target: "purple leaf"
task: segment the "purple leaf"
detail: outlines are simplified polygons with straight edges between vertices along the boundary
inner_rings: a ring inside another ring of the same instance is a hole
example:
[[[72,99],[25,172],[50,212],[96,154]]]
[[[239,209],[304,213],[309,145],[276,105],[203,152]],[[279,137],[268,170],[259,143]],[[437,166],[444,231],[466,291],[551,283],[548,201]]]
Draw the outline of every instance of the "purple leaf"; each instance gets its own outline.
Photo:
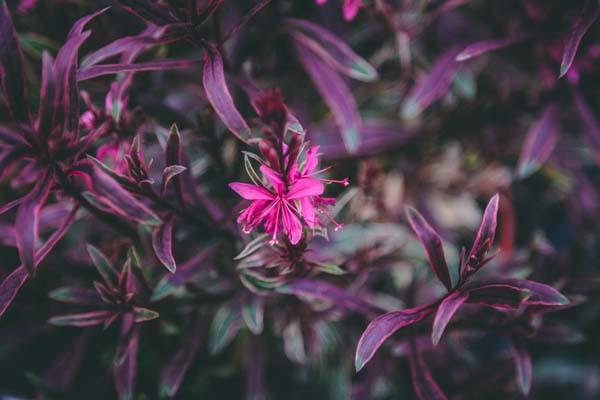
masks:
[[[123,316],[120,341],[122,342],[122,350],[118,350],[115,359],[113,366],[113,375],[115,386],[119,400],[133,400],[134,397],[137,362],[137,358],[139,338],[139,329],[134,325],[133,316],[129,313]]]
[[[116,214],[124,218],[143,223],[156,224],[160,221],[153,211],[120,186],[113,178],[96,166],[89,160],[83,160],[75,167],[69,171],[72,174],[82,176],[101,202]]]
[[[194,278],[199,273],[204,269],[210,266],[209,260],[215,253],[218,247],[216,246],[210,246],[200,252],[189,260],[182,264],[177,268],[176,272],[172,274],[168,274],[158,283],[153,292],[151,300],[156,301],[161,299],[169,295],[175,290],[183,286]]]
[[[524,344],[513,340],[511,348],[518,386],[523,395],[527,395],[530,391],[532,380],[532,366],[531,357],[527,349]]]
[[[169,216],[160,224],[154,229],[152,236],[152,243],[153,249],[157,257],[166,268],[173,274],[176,270],[176,263],[172,253],[172,233],[174,221],[173,216]]]
[[[114,311],[102,310],[89,312],[76,314],[71,314],[53,317],[48,322],[53,325],[62,326],[87,327],[101,324],[114,315]]]
[[[471,44],[464,48],[455,58],[457,62],[462,62],[489,52],[492,51],[508,47],[521,42],[530,37],[527,35],[522,35],[517,37],[501,39],[483,40]]]
[[[40,102],[38,112],[38,134],[41,142],[44,143],[51,134],[55,124],[55,119],[57,106],[55,103],[56,97],[57,83],[53,59],[45,50],[42,56],[42,80],[40,98]]]
[[[244,119],[239,112],[234,103],[226,83],[222,57],[218,49],[211,47],[206,47],[203,72],[203,85],[207,98],[214,110],[225,125],[237,138],[244,142],[250,138],[251,134],[250,129]]]
[[[188,168],[182,165],[183,157],[181,143],[181,137],[177,125],[173,124],[170,129],[170,132],[165,151],[165,164],[167,167],[163,172],[162,188],[161,191],[162,197],[165,194],[167,185],[170,179],[173,179],[176,194],[177,194],[180,204],[185,204],[184,195],[183,180],[178,175],[185,171],[180,168]]]
[[[362,121],[357,109],[357,106],[352,93],[343,79],[325,62],[315,53],[310,48],[306,47],[299,41],[294,41],[296,51],[299,59],[319,93],[330,109],[332,113],[337,125],[341,132],[344,143],[348,152],[353,153],[357,151],[361,142],[360,135]]]
[[[467,299],[468,295],[460,292],[453,292],[444,298],[444,299],[439,305],[437,309],[433,323],[431,338],[434,345],[437,345],[442,335],[453,316],[460,307]]]
[[[446,94],[455,75],[459,69],[460,63],[455,60],[460,48],[451,48],[445,52],[436,60],[428,73],[416,82],[404,101],[401,113],[403,118],[410,119],[415,117],[432,104]]]
[[[20,258],[24,267],[32,274],[36,265],[35,254],[35,247],[38,240],[38,232],[39,212],[46,200],[52,186],[54,175],[53,170],[48,169],[32,190],[21,203],[17,212],[15,228],[16,240]]]
[[[432,270],[439,280],[443,283],[447,290],[451,289],[452,285],[447,264],[445,258],[443,250],[442,241],[440,237],[437,233],[429,224],[418,211],[410,207],[406,209],[406,216],[413,230],[418,237],[426,251],[428,256],[430,265]]]
[[[481,267],[487,253],[493,244],[497,226],[497,217],[499,205],[499,194],[495,194],[488,203],[485,210],[475,239],[472,247],[466,260],[466,272],[475,271]]]
[[[159,317],[159,313],[153,310],[147,309],[148,308],[134,306],[133,309],[134,319],[135,323],[139,323],[148,321],[153,320]]]
[[[162,175],[161,192],[161,196],[164,196],[167,190],[168,185],[171,180],[175,178],[180,174],[186,171],[187,167],[179,165],[171,165],[164,168]]]
[[[326,282],[306,279],[298,279],[277,288],[277,291],[288,294],[292,294],[299,297],[304,297],[329,302],[336,306],[342,307],[355,312],[371,315],[381,311],[378,307],[362,299],[357,295],[348,292]]]
[[[148,28],[139,34],[118,39],[86,56],[81,63],[81,69],[85,69],[97,64],[109,58],[131,51],[135,48],[141,51],[145,50],[153,46],[166,43],[173,39],[163,39],[162,37],[166,30],[166,27],[157,27],[153,26]]]
[[[545,284],[529,280],[513,278],[494,277],[468,285],[465,289],[472,287],[480,287],[484,285],[504,285],[513,287],[518,290],[524,291],[528,291],[529,296],[524,300],[524,304],[532,305],[555,306],[561,306],[569,304],[569,300],[557,290],[550,286]]]
[[[352,78],[363,81],[368,82],[378,79],[377,72],[368,62],[358,55],[340,38],[318,25],[307,21],[296,19],[286,19],[286,24],[290,26],[295,41],[299,42],[304,46],[319,56],[331,66],[340,72]]]
[[[0,5],[0,88],[4,94],[4,98],[8,108],[9,113],[13,120],[17,122],[26,122],[30,120],[27,93],[27,85],[25,77],[24,57],[20,46],[18,37],[11,18],[6,1],[2,1]]]
[[[522,178],[527,177],[538,170],[548,159],[552,153],[558,140],[559,134],[559,128],[557,118],[557,107],[553,102],[544,109],[542,114],[536,122],[531,126],[526,135],[517,166],[517,177]]]
[[[96,290],[86,288],[66,286],[68,287],[61,287],[54,290],[49,293],[49,297],[53,300],[68,303],[82,305],[99,305],[103,304]]]
[[[409,359],[409,364],[411,372],[411,378],[414,390],[416,395],[419,400],[445,400],[448,398],[441,389],[433,377],[427,365],[423,359],[421,353],[414,338],[411,342],[411,349]]]
[[[528,298],[530,294],[529,290],[502,284],[487,284],[483,285],[472,287],[465,291],[468,295],[467,303],[476,303],[491,307],[500,310],[508,310],[517,308]]]
[[[83,70],[78,71],[77,80],[79,82],[87,80],[104,75],[108,75],[131,72],[150,71],[158,71],[189,68],[198,64],[200,61],[196,60],[166,59],[165,60],[151,61],[134,64],[107,64],[92,66]]]
[[[69,32],[68,38],[82,34],[84,28],[91,20],[107,11],[111,7],[106,7],[91,14],[85,16],[76,21]]]
[[[560,79],[567,73],[574,61],[578,48],[583,37],[590,27],[593,24],[600,14],[600,8],[597,1],[593,0],[589,0],[583,8],[575,21],[569,34],[565,42],[559,76]]]
[[[600,123],[584,98],[579,91],[575,90],[573,93],[575,105],[578,111],[584,126],[583,132],[592,148],[596,156],[597,161],[600,163]]]
[[[400,329],[416,323],[420,321],[433,311],[429,308],[418,307],[399,311],[389,312],[377,318],[371,322],[363,333],[357,345],[355,360],[355,365],[356,371],[360,371],[371,359],[386,340]]]
[[[27,271],[23,265],[21,265],[5,278],[0,285],[0,317],[4,314],[14,299],[20,289],[29,277]],[[48,254],[63,236],[74,221],[78,207],[74,207],[69,215],[62,224],[39,249],[36,253],[36,263],[39,264]]]
[[[118,274],[111,263],[102,252],[95,247],[90,244],[87,244],[86,248],[92,262],[103,279],[109,286],[114,287]]]
[[[174,397],[176,394],[189,368],[199,349],[203,337],[201,329],[203,325],[199,320],[195,323],[193,328],[186,337],[178,350],[168,362],[162,371],[160,379],[160,396]]]
[[[228,345],[232,342],[242,325],[242,317],[240,309],[240,305],[238,301],[234,299],[234,300],[224,304],[217,310],[209,330],[209,335],[207,345],[209,353],[213,355],[217,354],[223,350]]]

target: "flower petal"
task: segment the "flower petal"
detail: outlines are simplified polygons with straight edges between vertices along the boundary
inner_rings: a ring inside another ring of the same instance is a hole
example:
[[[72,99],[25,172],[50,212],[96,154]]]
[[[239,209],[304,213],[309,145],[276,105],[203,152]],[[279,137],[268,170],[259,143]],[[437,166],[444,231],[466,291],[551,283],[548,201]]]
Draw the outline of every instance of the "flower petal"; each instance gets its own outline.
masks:
[[[289,189],[288,193],[286,197],[290,200],[295,199],[299,199],[303,197],[310,196],[316,196],[321,195],[324,191],[324,186],[319,180],[310,178],[302,178],[295,182]]]
[[[285,187],[284,183],[279,173],[274,170],[266,165],[262,165],[259,170],[267,177],[268,181],[272,184],[274,188],[277,193],[281,193],[284,191]]]
[[[274,197],[274,195],[266,189],[259,186],[250,184],[237,182],[229,183],[229,187],[245,199],[252,200],[272,200]]]
[[[318,151],[320,146],[313,146],[307,151],[306,156],[306,160],[305,165],[303,171],[303,175],[307,176],[311,174],[316,168],[318,164]]]
[[[301,212],[303,217],[307,224],[310,228],[314,228],[316,222],[315,215],[315,209],[312,200],[306,197],[300,199],[301,207]]]
[[[302,236],[302,225],[299,219],[293,211],[290,208],[287,204],[281,210],[281,217],[284,230],[289,239],[291,244],[293,245],[297,244],[300,240]]]

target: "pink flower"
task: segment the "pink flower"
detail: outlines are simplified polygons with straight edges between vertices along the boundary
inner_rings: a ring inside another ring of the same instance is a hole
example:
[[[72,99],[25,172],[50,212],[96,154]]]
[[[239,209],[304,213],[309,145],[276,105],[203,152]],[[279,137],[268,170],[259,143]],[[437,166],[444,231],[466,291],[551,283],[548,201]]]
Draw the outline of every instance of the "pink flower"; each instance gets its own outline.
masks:
[[[296,244],[301,240],[303,229],[300,219],[301,215],[296,203],[302,203],[303,199],[313,196],[320,196],[324,190],[323,184],[317,179],[300,177],[287,187],[280,175],[269,167],[263,165],[260,169],[272,186],[271,190],[259,185],[235,182],[230,184],[231,189],[247,200],[252,200],[251,205],[243,210],[237,221],[242,225],[245,232],[249,232],[259,225],[264,224],[265,231],[273,236],[272,243],[276,242],[276,237],[279,232],[285,233],[289,239],[291,244]]]
[[[356,16],[359,10],[359,9],[363,7],[363,0],[344,0],[343,11],[343,16],[346,21],[352,21]],[[320,5],[325,4],[328,0],[316,0],[316,3]]]

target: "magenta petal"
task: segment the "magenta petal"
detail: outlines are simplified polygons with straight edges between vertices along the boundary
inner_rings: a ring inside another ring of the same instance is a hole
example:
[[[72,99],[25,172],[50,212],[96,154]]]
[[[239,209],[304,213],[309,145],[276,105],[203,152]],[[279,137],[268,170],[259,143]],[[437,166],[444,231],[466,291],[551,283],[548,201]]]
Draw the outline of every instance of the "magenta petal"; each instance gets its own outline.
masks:
[[[283,227],[289,239],[291,244],[295,245],[299,242],[302,236],[302,226],[300,220],[290,209],[287,205],[281,208],[281,215]]]
[[[315,209],[311,199],[305,197],[300,199],[302,215],[304,219],[310,228],[314,228],[315,222]]]
[[[290,187],[287,195],[287,199],[299,199],[303,197],[310,196],[314,196],[321,195],[324,191],[324,186],[319,180],[310,178],[302,178],[297,181]]]
[[[268,181],[272,184],[274,188],[277,193],[282,193],[285,188],[284,183],[279,173],[269,167],[262,165],[259,170],[267,177]]]
[[[361,6],[361,1],[363,0],[345,0],[343,8],[343,15],[345,20],[348,21],[352,21],[355,17],[357,14]]]
[[[305,165],[303,171],[303,175],[310,175],[316,168],[318,164],[318,158],[317,153],[318,155],[319,146],[313,146],[307,151],[306,156],[306,160]]]
[[[259,186],[245,183],[234,182],[229,184],[229,187],[245,199],[252,200],[271,200],[275,197],[271,192]]]

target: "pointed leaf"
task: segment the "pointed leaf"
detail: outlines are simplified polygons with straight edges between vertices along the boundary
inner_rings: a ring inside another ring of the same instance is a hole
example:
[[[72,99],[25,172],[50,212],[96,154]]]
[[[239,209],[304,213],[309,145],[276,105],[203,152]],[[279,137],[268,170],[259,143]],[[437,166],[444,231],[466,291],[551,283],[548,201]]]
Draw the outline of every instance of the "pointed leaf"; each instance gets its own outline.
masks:
[[[542,283],[529,280],[513,278],[494,277],[488,279],[471,283],[465,287],[465,290],[476,287],[481,287],[485,285],[503,285],[510,286],[521,291],[527,291],[528,296],[524,301],[525,304],[533,305],[556,306],[563,306],[569,304],[569,300],[557,290],[550,286]]]
[[[49,293],[49,297],[54,300],[72,304],[85,305],[99,305],[103,303],[95,290],[86,288],[65,286],[55,289]]]
[[[113,316],[114,312],[106,310],[101,310],[99,311],[95,311],[83,313],[75,314],[71,314],[52,317],[48,322],[53,325],[62,326],[87,327],[102,324],[108,319]]]
[[[299,60],[308,74],[319,93],[328,106],[332,113],[337,125],[341,132],[344,143],[348,152],[353,153],[357,151],[361,142],[360,135],[362,121],[357,109],[357,106],[352,93],[344,80],[325,62],[315,53],[301,42],[296,40],[294,43]]]
[[[431,337],[434,345],[438,344],[442,335],[451,319],[460,307],[467,299],[468,295],[460,292],[453,292],[445,298],[439,305],[436,312],[433,324]]]
[[[242,317],[239,305],[237,301],[231,301],[222,305],[217,311],[210,326],[207,346],[210,354],[214,355],[219,353],[228,345],[232,342],[242,325]]]
[[[371,315],[381,311],[378,307],[364,300],[357,295],[353,294],[328,283],[323,281],[304,279],[297,279],[277,288],[278,292],[295,295],[296,296],[330,302],[332,305],[342,307],[355,312]]]
[[[497,309],[504,310],[516,309],[531,295],[529,290],[508,285],[498,284],[488,284],[476,287],[472,287],[464,292],[468,295],[467,303],[477,303]]]
[[[401,113],[403,118],[408,119],[414,118],[420,114],[428,107],[446,94],[455,75],[459,69],[460,63],[456,61],[456,57],[460,51],[459,48],[451,48],[445,52],[436,60],[427,74],[418,80],[408,94],[403,104]]]
[[[202,323],[198,321],[186,337],[178,350],[167,363],[162,371],[160,379],[160,396],[165,396],[174,397],[179,388],[201,345],[203,336],[201,331]]]
[[[161,196],[164,196],[167,190],[167,187],[170,181],[176,177],[180,174],[187,170],[187,167],[179,165],[171,165],[164,168],[162,175],[161,192]]]
[[[363,333],[357,345],[355,360],[355,365],[356,371],[360,371],[371,359],[384,342],[397,331],[420,321],[433,311],[422,307],[409,309],[387,313],[377,318],[371,322]]]
[[[251,137],[250,129],[244,119],[239,112],[234,103],[226,83],[222,57],[218,49],[211,47],[205,49],[205,55],[203,73],[203,85],[208,100],[219,117],[226,127],[239,139],[245,143]]]
[[[92,261],[92,262],[108,286],[114,287],[116,281],[118,277],[118,274],[112,264],[103,253],[91,244],[87,244],[87,251]]]
[[[146,308],[140,307],[133,307],[133,310],[135,323],[139,323],[149,321],[155,319],[159,317],[159,313],[155,311]]]
[[[188,167],[183,166],[183,157],[181,141],[181,137],[176,124],[173,124],[170,129],[165,152],[165,164],[169,170],[165,169],[163,173],[163,197],[169,180],[169,179],[173,179],[175,191],[181,205],[185,204],[184,197],[183,179],[177,175],[185,171]],[[166,171],[168,175],[164,175]],[[185,168],[184,171],[180,168]],[[170,168],[172,166],[175,168]]]
[[[32,274],[36,265],[35,258],[35,247],[38,240],[38,232],[39,212],[46,200],[52,186],[54,174],[52,169],[48,169],[30,193],[26,197],[20,205],[17,212],[15,228],[16,240],[20,258],[23,266]]]
[[[301,42],[303,46],[307,47],[317,54],[332,67],[336,69],[340,72],[352,78],[363,81],[368,82],[378,79],[377,71],[365,60],[354,52],[343,40],[327,30],[316,24],[304,20],[296,19],[286,19],[286,24],[290,26],[295,40]]]
[[[151,61],[139,63],[123,64],[105,64],[88,67],[88,68],[78,71],[77,76],[77,81],[79,82],[106,75],[111,75],[130,72],[153,71],[160,71],[176,69],[183,69],[192,67],[200,63],[200,60],[174,59],[173,60],[165,59],[166,60]]]
[[[589,0],[583,8],[573,24],[572,29],[567,38],[564,47],[562,60],[560,70],[559,78],[562,78],[569,70],[575,58],[577,50],[584,35],[596,20],[600,14],[600,8],[597,1]]]
[[[499,194],[495,194],[488,203],[485,210],[475,239],[466,261],[468,270],[476,270],[481,267],[487,253],[493,244],[496,232],[497,224],[497,218],[499,206]]]
[[[527,395],[530,391],[532,380],[532,364],[529,352],[523,343],[517,342],[513,340],[511,348],[512,352],[518,386],[522,394]]]
[[[152,246],[157,257],[166,268],[173,274],[176,270],[176,263],[172,253],[172,235],[174,220],[173,216],[170,216],[154,229],[152,236]]]
[[[29,276],[26,269],[22,264],[0,283],[0,317],[4,314],[14,299],[20,289],[27,280]],[[70,214],[65,219],[61,225],[38,250],[36,253],[36,261],[38,265],[49,253],[63,236],[74,221],[78,208],[74,207]]]
[[[427,253],[430,265],[432,270],[439,280],[443,283],[447,290],[450,290],[452,286],[450,275],[443,251],[442,241],[440,237],[419,212],[413,208],[406,208],[406,216],[413,230],[421,242]]]
[[[486,53],[511,46],[521,42],[530,36],[522,35],[509,38],[501,39],[483,40],[473,43],[464,48],[456,57],[456,61],[461,62],[466,61]]]
[[[253,334],[257,335],[261,334],[263,329],[264,311],[264,298],[257,296],[251,296],[249,300],[243,304],[242,309],[242,316],[248,328]]]
[[[538,170],[548,159],[551,155],[557,143],[559,136],[559,127],[557,119],[557,107],[553,102],[544,109],[542,114],[539,118],[531,127],[528,131],[521,151],[517,167],[517,177],[524,178],[529,176]]]
[[[25,77],[25,72],[24,59],[17,34],[8,9],[8,5],[6,1],[0,1],[0,88],[3,92],[5,101],[8,107],[9,114],[15,122],[28,122],[30,110],[29,112],[27,93],[27,85]]]

